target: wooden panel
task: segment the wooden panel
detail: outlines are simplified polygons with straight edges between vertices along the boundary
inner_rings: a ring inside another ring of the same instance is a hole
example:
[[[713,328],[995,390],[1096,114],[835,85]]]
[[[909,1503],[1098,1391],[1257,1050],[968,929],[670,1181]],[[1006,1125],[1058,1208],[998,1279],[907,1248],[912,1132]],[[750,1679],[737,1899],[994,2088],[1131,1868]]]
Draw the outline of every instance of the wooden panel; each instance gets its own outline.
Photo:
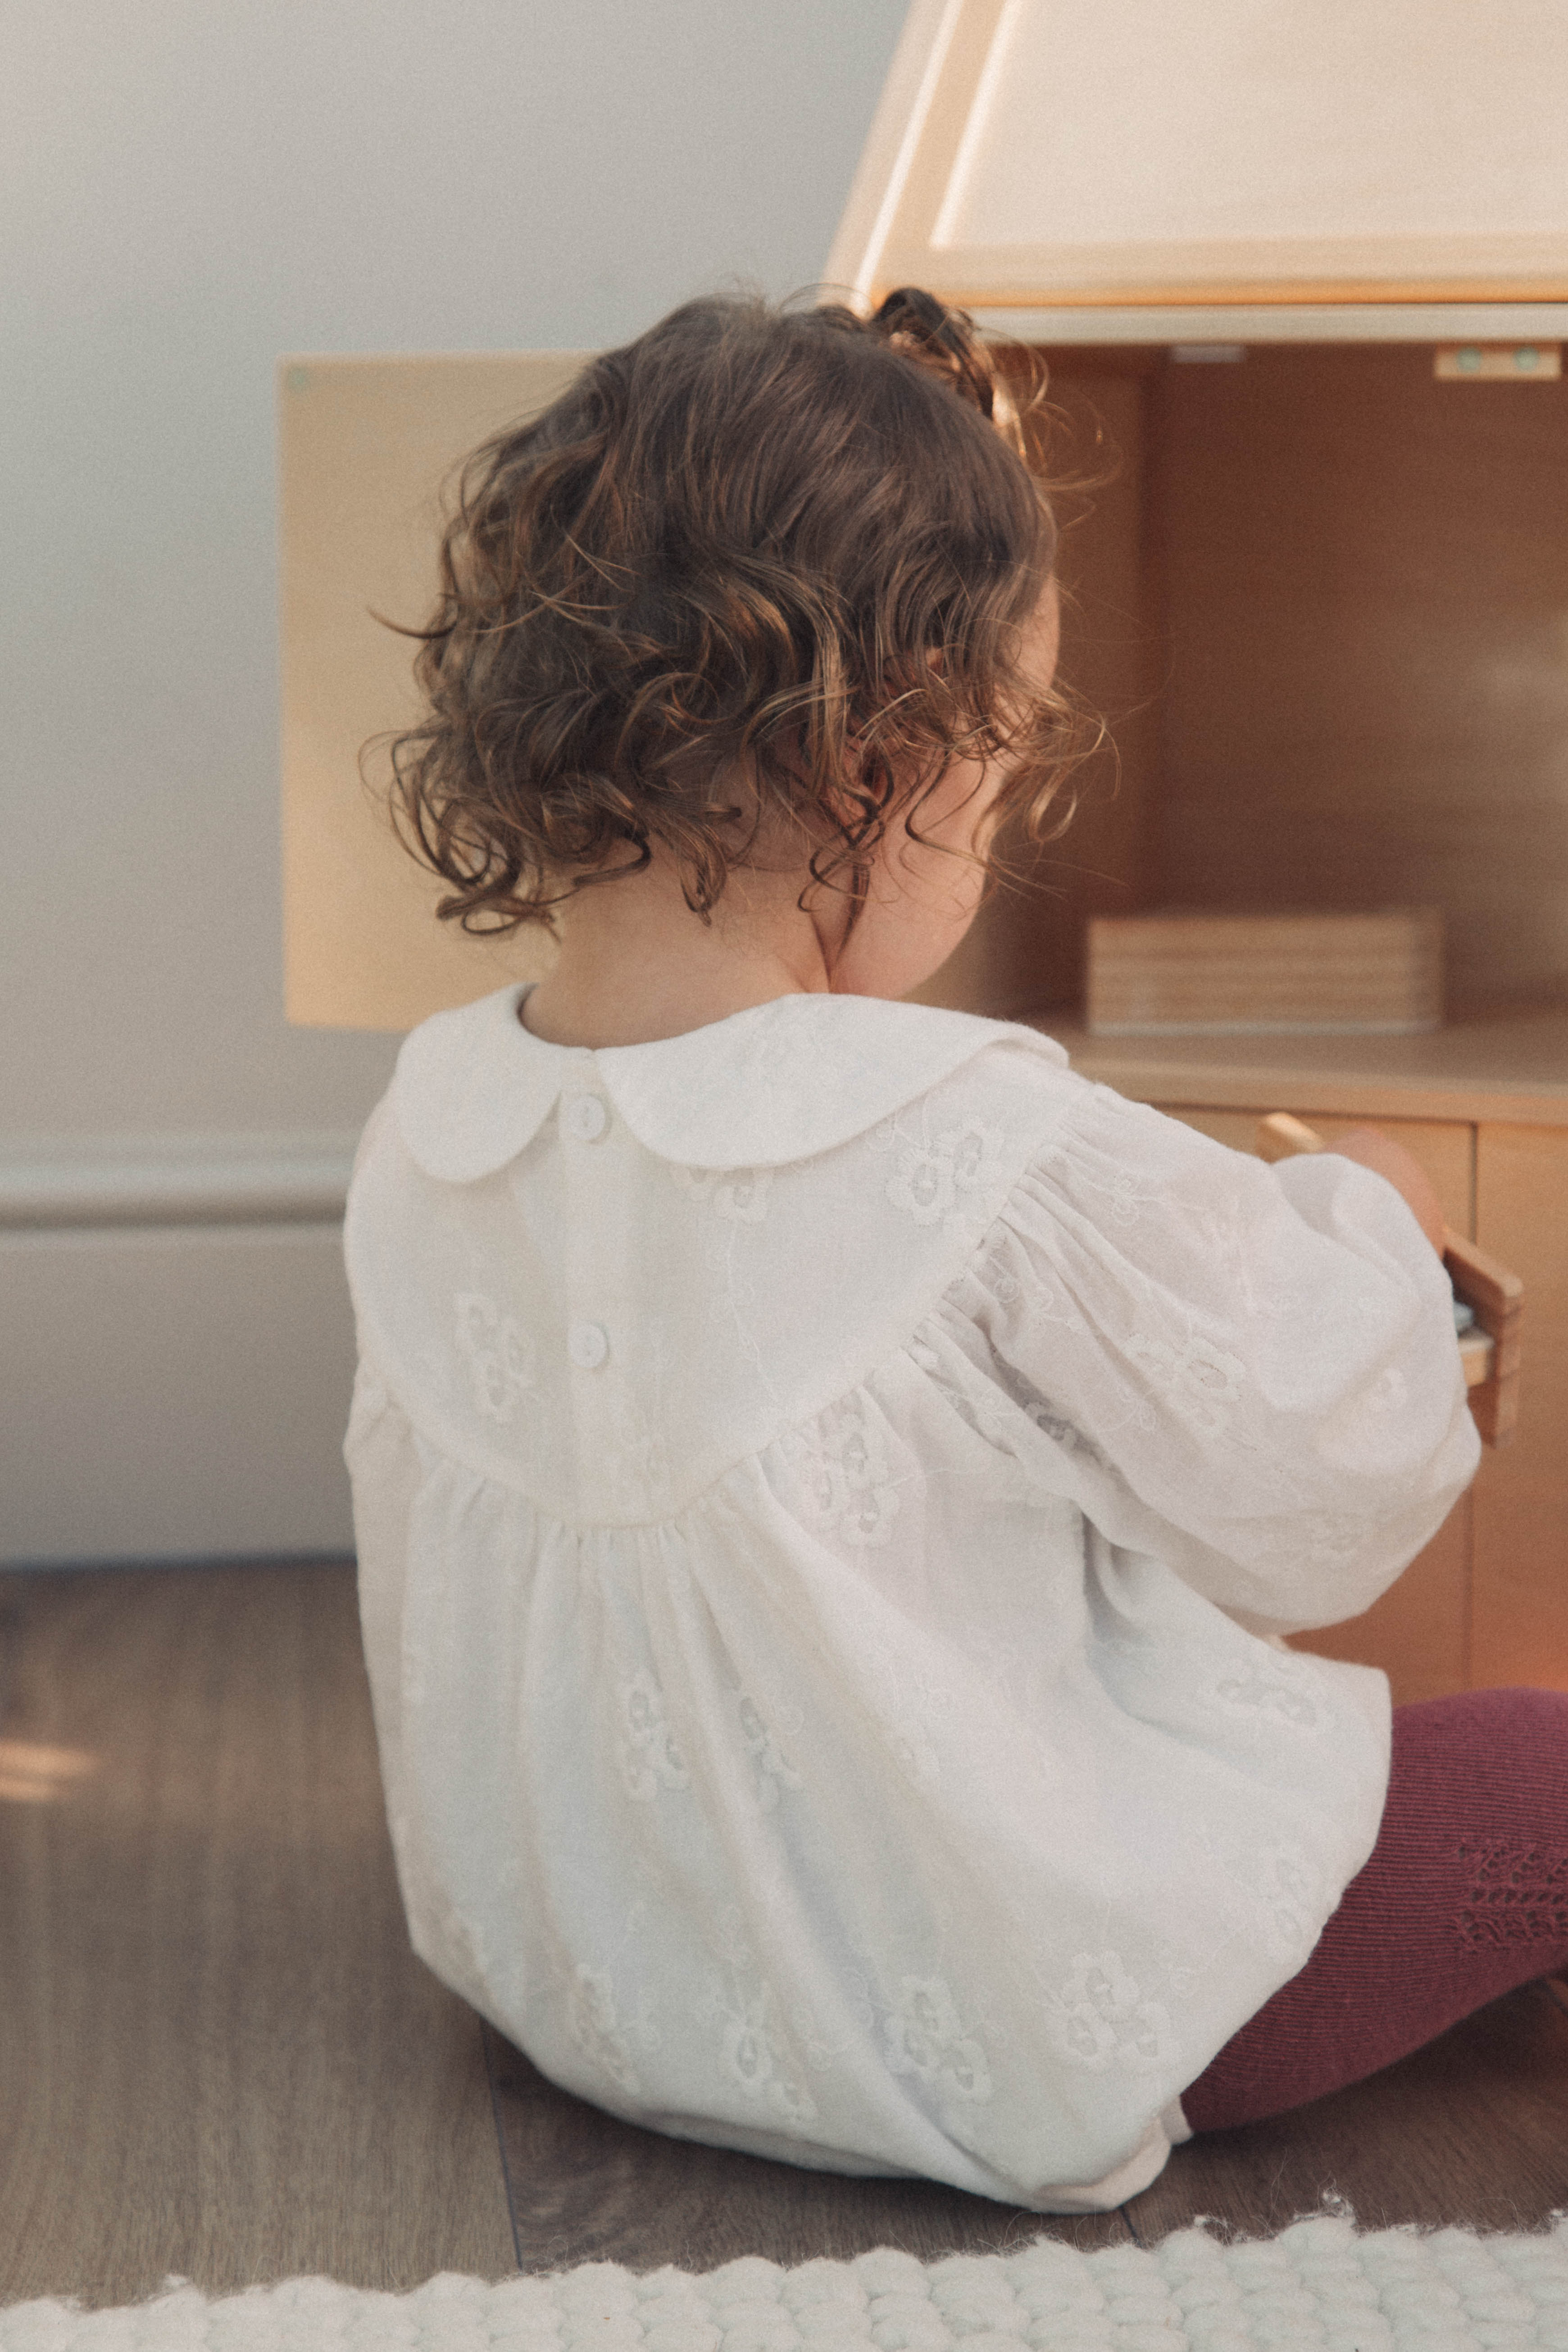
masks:
[[[210,2294],[318,2271],[351,2284],[405,2291],[440,2270],[507,2276],[516,2264],[477,2018],[412,1956],[388,1843],[351,1567],[337,1564],[0,1575],[0,2301],[79,2294],[90,2306],[141,2298],[174,2270]]]
[[[1155,9],[1108,13],[1089,0],[1016,0],[1000,21],[948,173],[930,240],[947,276],[965,284],[1173,285],[1348,280],[1379,294],[1391,283],[1568,273],[1568,240],[1556,147],[1558,110],[1568,98],[1568,38],[1538,0],[1500,0],[1497,15],[1480,20],[1464,0],[1385,0],[1369,19],[1319,4],[1275,16],[1265,33],[1250,0],[1208,0],[1200,18]],[[968,0],[960,27],[990,12],[983,0]]]
[[[1437,383],[1428,352],[1365,347],[1251,350],[1237,366],[1172,366],[1150,380],[1152,523],[1163,544],[1170,654],[1158,853],[1162,890],[1170,902],[1265,911],[1432,903],[1446,910],[1449,1015],[1477,1004],[1568,993],[1568,772],[1560,755],[1565,711],[1563,613],[1568,612],[1568,382]]]
[[[1523,1357],[1517,1423],[1510,1445],[1484,1458],[1475,1488],[1475,1551],[1472,1651],[1474,1681],[1480,1685],[1527,1684],[1568,1690],[1568,1135],[1553,1129],[1482,1125],[1478,1138],[1476,1240],[1518,1273],[1524,1283]]]
[[[1409,300],[1309,302],[1293,295],[1289,302],[1188,306],[1075,304],[989,306],[984,301],[966,306],[982,331],[1051,349],[1132,345],[1163,350],[1170,345],[1368,342],[1431,344],[1447,338],[1552,341],[1568,339],[1568,303],[1440,303]]]
[[[1081,0],[921,0],[911,12],[827,266],[828,278],[873,293],[912,280],[963,302],[1124,302],[1552,299],[1568,289],[1568,244],[1557,164],[1557,122],[1568,100],[1568,37],[1547,0],[1505,0],[1481,16],[1461,0],[1399,0],[1373,13],[1298,8],[1263,31],[1243,0],[1216,0],[1200,19],[1149,9],[1109,15]]]
[[[1012,1018],[1043,1005],[1082,1000],[1086,921],[1095,912],[1123,912],[1146,903],[1152,892],[1151,831],[1157,750],[1154,611],[1159,580],[1146,540],[1142,480],[1145,359],[1111,357],[1087,364],[1053,362],[1049,394],[1052,428],[1039,457],[1061,530],[1058,572],[1063,593],[1060,675],[1110,726],[1112,739],[1068,780],[1078,805],[1064,836],[1035,848],[1014,824],[997,844],[1025,878],[1025,887],[998,889],[987,899],[969,934],[937,973],[910,994],[911,1000]],[[1072,487],[1099,476],[1095,487]]]
[[[373,794],[388,774],[384,753],[368,758],[363,784],[358,758],[370,738],[414,723],[420,709],[410,672],[418,645],[377,624],[373,610],[406,627],[427,622],[437,585],[438,491],[448,468],[492,432],[547,404],[577,373],[585,353],[286,359],[279,366],[285,1006],[290,1023],[397,1031],[517,980],[542,977],[555,953],[549,933],[531,926],[508,940],[476,940],[433,913],[449,887],[401,848]]]
[[[1059,1009],[1035,1015],[1033,1024],[1065,1045],[1074,1068],[1132,1098],[1243,1109],[1311,1102],[1348,1119],[1379,1121],[1394,1117],[1473,1123],[1484,1119],[1568,1128],[1568,1006],[1510,1007],[1450,1021],[1443,1030],[1419,1036],[1323,1038],[1304,1036],[1107,1039],[1089,1035],[1080,1017]]]

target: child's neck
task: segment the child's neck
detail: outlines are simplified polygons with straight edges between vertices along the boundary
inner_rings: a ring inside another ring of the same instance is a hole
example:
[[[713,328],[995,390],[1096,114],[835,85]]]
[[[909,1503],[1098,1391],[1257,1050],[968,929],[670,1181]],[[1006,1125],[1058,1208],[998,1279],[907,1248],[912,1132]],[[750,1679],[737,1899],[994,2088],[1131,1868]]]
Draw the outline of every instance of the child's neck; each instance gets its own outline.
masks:
[[[686,906],[676,860],[658,844],[647,868],[581,889],[561,908],[562,950],[554,969],[524,1001],[524,1026],[548,1043],[600,1048],[648,1043],[700,1028],[784,995],[826,992],[897,999],[936,972],[966,933],[979,904],[984,868],[975,862],[976,842],[998,780],[978,761],[954,761],[921,806],[918,841],[897,821],[871,855],[865,903],[851,930],[849,891],[840,886],[811,888],[807,845],[797,864],[774,843],[767,863],[733,867],[706,925]]]
[[[521,1017],[531,1034],[562,1045],[604,1047],[647,1043],[694,1030],[784,995],[826,992],[831,985],[823,939],[816,922],[793,904],[805,877],[734,872],[707,926],[687,907],[672,863],[658,856],[645,871],[591,887],[575,895],[561,911],[562,947],[556,964],[524,1001]],[[841,900],[829,898],[828,918],[837,915]]]

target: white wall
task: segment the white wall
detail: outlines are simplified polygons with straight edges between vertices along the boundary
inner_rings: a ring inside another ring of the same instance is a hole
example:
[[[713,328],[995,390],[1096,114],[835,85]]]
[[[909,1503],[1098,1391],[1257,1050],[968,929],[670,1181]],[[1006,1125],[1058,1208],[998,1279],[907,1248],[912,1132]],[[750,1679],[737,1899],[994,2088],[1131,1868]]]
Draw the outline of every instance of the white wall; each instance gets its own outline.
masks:
[[[11,0],[0,16],[0,1563],[346,1550],[352,1539],[340,1447],[353,1353],[331,1205],[355,1134],[391,1072],[395,1037],[289,1030],[282,1018],[279,864],[273,362],[277,352],[595,347],[632,336],[680,299],[742,278],[777,297],[819,274],[901,22],[904,0]]]

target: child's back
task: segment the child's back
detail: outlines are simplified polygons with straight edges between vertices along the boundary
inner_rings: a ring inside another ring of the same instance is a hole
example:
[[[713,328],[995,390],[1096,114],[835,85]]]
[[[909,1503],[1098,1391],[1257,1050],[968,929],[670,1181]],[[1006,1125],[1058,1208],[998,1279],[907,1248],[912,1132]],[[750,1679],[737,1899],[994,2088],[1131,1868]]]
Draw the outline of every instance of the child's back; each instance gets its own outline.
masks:
[[[1303,1960],[1375,1839],[1388,1771],[1389,1696],[1381,1675],[1290,1653],[1268,1636],[1359,1612],[1433,1535],[1477,1465],[1444,1273],[1408,1210],[1383,1180],[1331,1153],[1266,1168],[1072,1074],[1060,1048],[1025,1028],[802,985],[673,1034],[594,1047],[531,1034],[529,992],[511,987],[416,1030],[361,1147],[345,1234],[363,1354],[349,1437],[367,1652],[394,1840],[416,1948],[555,2080],[607,2108],[679,2135],[846,2171],[913,2172],[1046,2210],[1113,2205],[1148,2183],[1185,2126],[1177,2095]]]
[[[792,996],[682,1038],[590,1055],[530,1038],[510,989],[416,1031],[361,1157],[347,1233],[364,1357],[350,1435],[369,1660],[403,1886],[417,1949],[560,2084],[658,2128],[843,2169],[904,2169],[1043,2209],[1121,2201],[1159,2170],[1181,2088],[1304,1958],[1375,1835],[1387,1769],[1388,1700],[1383,1676],[1274,1649],[1242,1627],[1330,1622],[1363,1609],[1438,1527],[1477,1458],[1438,1263],[1382,1180],[1328,1156],[1268,1169],[1072,1076],[1048,1042],[994,1023],[852,997]]]

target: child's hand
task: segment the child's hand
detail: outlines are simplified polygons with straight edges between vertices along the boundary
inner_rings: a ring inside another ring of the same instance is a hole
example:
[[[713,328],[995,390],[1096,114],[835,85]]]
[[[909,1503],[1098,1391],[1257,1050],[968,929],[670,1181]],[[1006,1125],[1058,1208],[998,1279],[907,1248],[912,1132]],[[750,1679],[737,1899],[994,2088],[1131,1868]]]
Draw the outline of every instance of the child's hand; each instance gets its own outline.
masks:
[[[1410,1152],[1373,1127],[1358,1127],[1331,1141],[1328,1150],[1366,1166],[1385,1178],[1404,1196],[1433,1248],[1442,1255],[1447,1223],[1430,1178]]]

